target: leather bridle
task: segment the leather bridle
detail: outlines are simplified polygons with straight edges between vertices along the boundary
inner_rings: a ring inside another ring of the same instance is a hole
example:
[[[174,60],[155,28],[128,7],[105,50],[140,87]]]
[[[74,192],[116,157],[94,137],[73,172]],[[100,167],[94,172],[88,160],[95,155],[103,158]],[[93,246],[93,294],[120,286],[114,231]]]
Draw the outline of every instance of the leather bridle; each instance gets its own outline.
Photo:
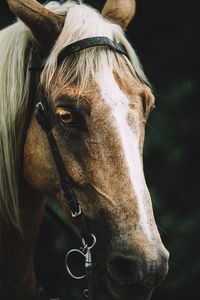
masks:
[[[32,54],[32,58],[29,64],[30,76],[30,87],[24,126],[21,138],[20,153],[20,158],[21,168],[23,171],[23,166],[24,148],[26,137],[32,111],[34,110],[34,115],[38,123],[46,134],[51,152],[58,172],[60,181],[66,201],[71,211],[72,218],[75,220],[75,223],[79,230],[82,238],[83,247],[79,249],[74,249],[68,252],[66,256],[66,268],[71,276],[76,279],[80,279],[87,276],[88,282],[88,289],[85,293],[85,296],[91,300],[93,299],[92,286],[92,258],[91,251],[96,243],[96,237],[89,231],[84,214],[78,202],[71,186],[70,179],[68,175],[61,156],[56,142],[52,132],[52,129],[47,117],[46,110],[48,103],[41,86],[40,81],[40,75],[44,66],[45,58],[41,58],[39,49],[33,49]],[[109,48],[113,51],[124,55],[128,57],[126,49],[120,44],[106,37],[93,37],[77,41],[67,46],[59,53],[57,61],[58,67],[66,57],[84,49],[92,47],[103,46]],[[72,252],[77,252],[85,257],[85,263],[86,275],[79,277],[74,276],[70,270],[68,264],[68,258]],[[37,94],[38,103],[35,105],[34,101],[36,94]]]

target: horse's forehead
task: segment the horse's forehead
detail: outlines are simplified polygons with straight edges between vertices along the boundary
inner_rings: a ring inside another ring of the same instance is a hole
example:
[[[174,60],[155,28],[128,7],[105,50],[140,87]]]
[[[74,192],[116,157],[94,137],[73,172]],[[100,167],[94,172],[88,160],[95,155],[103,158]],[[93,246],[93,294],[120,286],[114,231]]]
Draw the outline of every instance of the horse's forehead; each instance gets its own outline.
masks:
[[[130,72],[121,72],[121,74],[116,73],[111,71],[105,78],[102,74],[97,74],[96,78],[89,80],[87,84],[85,84],[84,88],[78,88],[76,82],[67,85],[62,88],[57,94],[57,98],[68,96],[73,99],[81,99],[86,102],[87,106],[88,106],[92,109],[98,109],[101,104],[109,104],[109,107],[122,106],[131,108],[131,103],[137,104],[141,99],[141,95],[145,93],[151,93],[149,88],[144,85],[134,78]],[[56,82],[52,85],[55,86]]]

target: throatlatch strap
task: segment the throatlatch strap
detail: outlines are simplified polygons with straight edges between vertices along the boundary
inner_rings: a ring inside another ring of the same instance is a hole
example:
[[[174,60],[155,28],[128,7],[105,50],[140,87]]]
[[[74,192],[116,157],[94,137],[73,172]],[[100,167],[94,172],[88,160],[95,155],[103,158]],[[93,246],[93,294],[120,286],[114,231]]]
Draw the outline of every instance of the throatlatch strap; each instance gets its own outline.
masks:
[[[85,49],[98,46],[105,46],[109,47],[114,51],[122,54],[128,57],[127,51],[126,50],[124,46],[106,37],[91,37],[93,38],[88,38],[80,40],[71,44],[67,46],[59,53],[57,61],[58,65],[60,65],[65,58],[70,55]]]

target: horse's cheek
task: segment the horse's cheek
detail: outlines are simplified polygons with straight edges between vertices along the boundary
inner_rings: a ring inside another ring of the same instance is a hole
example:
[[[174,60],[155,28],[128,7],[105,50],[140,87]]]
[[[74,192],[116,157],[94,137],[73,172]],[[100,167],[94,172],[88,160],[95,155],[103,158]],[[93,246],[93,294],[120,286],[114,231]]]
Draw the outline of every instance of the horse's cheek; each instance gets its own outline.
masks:
[[[36,122],[33,117],[28,128],[27,135],[24,150],[24,176],[31,186],[36,189],[42,192],[50,191],[50,195],[55,188],[56,184],[58,181],[57,175],[52,158],[51,154],[49,150],[47,139],[45,134]]]

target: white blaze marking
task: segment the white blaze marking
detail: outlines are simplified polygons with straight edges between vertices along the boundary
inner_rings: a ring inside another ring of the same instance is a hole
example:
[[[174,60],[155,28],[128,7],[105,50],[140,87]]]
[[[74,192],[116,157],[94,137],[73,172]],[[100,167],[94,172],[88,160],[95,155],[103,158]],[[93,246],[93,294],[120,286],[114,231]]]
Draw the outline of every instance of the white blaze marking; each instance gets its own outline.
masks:
[[[152,236],[149,223],[148,212],[147,204],[145,198],[145,189],[146,185],[143,172],[139,151],[139,139],[136,133],[135,134],[128,124],[129,103],[129,99],[125,95],[120,89],[114,78],[112,73],[106,78],[101,78],[97,77],[97,82],[100,88],[102,98],[104,99],[106,104],[109,105],[112,111],[112,114],[115,119],[116,126],[118,131],[121,138],[124,154],[127,164],[129,170],[130,178],[137,200],[138,198],[139,216],[140,220],[139,223],[142,228],[144,233],[148,236],[149,239],[152,243]]]

